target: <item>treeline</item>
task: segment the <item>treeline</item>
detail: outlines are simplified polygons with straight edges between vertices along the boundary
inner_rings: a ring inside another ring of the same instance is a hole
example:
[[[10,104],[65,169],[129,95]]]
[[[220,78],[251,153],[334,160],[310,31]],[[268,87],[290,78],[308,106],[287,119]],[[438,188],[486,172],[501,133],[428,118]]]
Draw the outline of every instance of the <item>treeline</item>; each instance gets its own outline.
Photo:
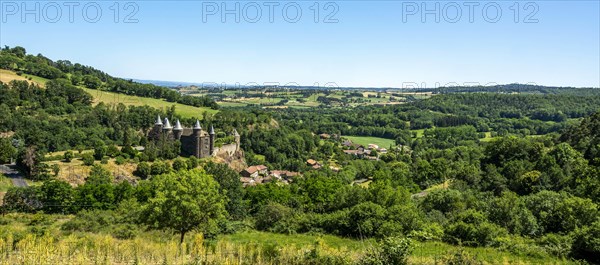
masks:
[[[146,106],[126,106],[122,104],[114,106],[109,106],[102,103],[92,107],[92,97],[80,88],[74,86],[64,79],[48,81],[45,88],[23,81],[13,81],[9,84],[0,83],[0,116],[0,132],[12,132],[9,145],[2,149],[6,154],[15,153],[6,151],[10,148],[19,150],[19,158],[25,153],[25,149],[32,148],[41,156],[48,152],[91,149],[101,145],[146,145],[146,139],[145,134],[153,125],[157,116],[166,117],[172,120],[180,119],[183,125],[191,126],[195,122],[195,118],[184,118],[177,115],[174,106],[163,111]],[[256,110],[245,112],[227,110],[213,115],[205,115],[201,118],[205,127],[213,124],[217,132],[217,138],[224,138],[229,136],[236,127],[242,134],[248,126],[260,126],[272,122],[271,115],[257,108]]]
[[[515,93],[542,94],[571,94],[576,95],[591,94],[595,94],[588,88],[562,87],[555,87],[516,83],[514,84],[484,86],[459,86],[447,87],[431,88],[417,89],[418,92],[430,92],[438,94],[463,93],[481,93],[479,92],[498,93],[508,94]]]
[[[141,139],[138,131],[151,128],[157,115],[167,115],[168,114],[146,106],[126,106],[121,104],[116,106],[108,106],[101,103],[92,107],[91,103],[92,97],[83,90],[72,85],[63,79],[49,81],[44,89],[24,81],[13,81],[9,84],[0,83],[0,114],[3,118],[0,123],[0,131],[7,132],[14,132],[13,139],[17,140],[21,147],[34,147],[45,152],[94,147],[99,140],[108,144],[122,144],[127,137],[132,144],[139,144]]]
[[[586,89],[587,93],[580,95],[565,93],[553,95],[476,93],[439,95],[425,100],[420,100],[405,104],[389,106],[363,106],[350,109],[338,108],[300,109],[272,110],[276,115],[276,119],[283,121],[287,125],[297,130],[307,129],[316,133],[322,133],[381,137],[391,139],[396,139],[406,133],[405,130],[427,129],[437,127],[453,127],[469,125],[475,127],[478,132],[492,132],[501,136],[510,134],[523,135],[540,135],[555,132],[559,132],[572,124],[572,120],[587,116],[597,111],[597,106],[600,106],[600,92],[594,89]]]
[[[209,107],[213,109],[219,109],[215,101],[208,97],[198,97],[182,95],[175,90],[150,84],[143,84],[110,76],[108,74],[89,66],[85,66],[78,63],[74,64],[67,60],[60,60],[55,62],[40,54],[36,56],[26,54],[26,50],[22,47],[18,47],[11,48],[6,46],[0,50],[0,68],[15,71],[19,74],[25,73],[53,80],[60,78],[68,79],[74,86],[83,86],[93,89],[99,89],[131,95],[161,99],[171,102],[175,102],[198,107]]]

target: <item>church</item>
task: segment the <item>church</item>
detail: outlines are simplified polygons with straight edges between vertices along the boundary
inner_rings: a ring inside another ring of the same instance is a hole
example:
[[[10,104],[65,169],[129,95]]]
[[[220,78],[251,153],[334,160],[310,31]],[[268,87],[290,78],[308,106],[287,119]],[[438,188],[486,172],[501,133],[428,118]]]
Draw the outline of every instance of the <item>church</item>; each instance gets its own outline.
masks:
[[[209,131],[205,131],[198,120],[192,128],[184,128],[178,119],[173,127],[167,117],[163,121],[160,116],[158,116],[153,128],[149,133],[148,137],[153,140],[158,140],[163,138],[171,140],[177,140],[181,142],[181,156],[185,157],[194,156],[198,158],[202,158],[214,156],[221,150],[229,153],[238,152],[240,148],[240,134],[234,129],[233,134],[235,142],[229,145],[225,145],[220,148],[215,147],[215,131],[212,125]]]

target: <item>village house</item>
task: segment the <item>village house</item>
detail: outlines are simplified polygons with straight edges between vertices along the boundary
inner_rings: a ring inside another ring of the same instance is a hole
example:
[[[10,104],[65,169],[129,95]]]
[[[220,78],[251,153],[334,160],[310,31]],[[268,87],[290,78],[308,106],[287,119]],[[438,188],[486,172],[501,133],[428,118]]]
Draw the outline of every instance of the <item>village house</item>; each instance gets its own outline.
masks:
[[[240,180],[244,187],[267,183],[277,181],[284,184],[288,184],[292,181],[294,177],[300,176],[300,173],[296,172],[281,170],[277,170],[269,171],[267,167],[263,165],[257,165],[255,166],[251,166],[247,168],[240,172],[241,175]]]
[[[241,177],[240,180],[242,183],[243,187],[251,186],[255,186],[256,184],[255,180],[253,178],[247,177]]]
[[[375,150],[379,149],[379,146],[375,144],[368,144],[368,149],[372,149],[370,150],[375,149]]]
[[[243,177],[252,178],[256,178],[260,175],[264,175],[268,173],[267,172],[268,168],[266,166],[262,165],[258,165],[256,166],[251,166],[245,169],[241,172],[241,174]]]
[[[307,161],[307,165],[311,166],[314,169],[319,169],[323,166],[320,163],[313,159],[308,159]]]

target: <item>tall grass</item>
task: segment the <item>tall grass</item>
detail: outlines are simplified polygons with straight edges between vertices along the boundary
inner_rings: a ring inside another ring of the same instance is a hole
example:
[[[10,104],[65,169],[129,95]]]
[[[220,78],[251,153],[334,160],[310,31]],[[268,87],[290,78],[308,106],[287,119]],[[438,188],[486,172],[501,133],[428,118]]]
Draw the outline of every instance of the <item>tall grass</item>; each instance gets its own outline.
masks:
[[[150,241],[139,238],[128,240],[119,240],[107,235],[92,234],[80,235],[72,234],[58,240],[49,235],[38,236],[34,234],[27,234],[17,242],[11,233],[0,239],[0,263],[9,264],[170,264],[305,264],[307,255],[315,250],[322,255],[332,256],[340,259],[349,261],[359,257],[354,253],[341,251],[323,245],[300,248],[294,246],[251,244],[236,244],[225,241],[218,241],[213,244],[205,244],[202,234],[196,234],[189,240],[180,245],[176,240],[161,242]]]
[[[216,239],[206,240],[201,233],[191,233],[186,236],[184,243],[180,245],[178,236],[166,231],[151,230],[147,231],[138,231],[131,239],[117,239],[108,232],[69,232],[60,228],[74,216],[39,214],[25,214],[11,213],[0,217],[0,264],[154,264],[255,264],[259,265],[284,264],[357,264],[373,246],[378,246],[375,240],[356,240],[328,235],[299,234],[287,235],[253,231],[240,232],[220,236]],[[453,246],[440,242],[414,242],[414,249],[408,260],[409,264],[441,264],[452,253],[465,252],[483,264],[575,264],[569,261],[560,259],[543,254],[536,256],[516,254],[483,247],[473,248]]]

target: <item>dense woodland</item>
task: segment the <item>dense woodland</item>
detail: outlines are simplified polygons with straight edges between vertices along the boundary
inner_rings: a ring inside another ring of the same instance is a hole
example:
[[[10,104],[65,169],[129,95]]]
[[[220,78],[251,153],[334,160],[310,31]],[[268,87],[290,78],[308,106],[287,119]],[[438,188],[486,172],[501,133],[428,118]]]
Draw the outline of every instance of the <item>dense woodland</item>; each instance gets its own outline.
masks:
[[[148,107],[91,105],[92,97],[81,89],[72,77],[77,73],[98,78],[106,89],[120,91],[120,81],[91,68],[24,54],[25,50],[4,48],[0,57],[0,66],[50,78],[44,89],[23,81],[0,85],[0,131],[10,136],[0,138],[0,163],[15,158],[30,178],[44,180],[42,185],[8,189],[1,211],[75,215],[60,227],[65,232],[107,233],[117,238],[135,238],[140,231],[165,230],[180,235],[182,242],[189,231],[200,231],[208,239],[224,234],[250,229],[287,234],[305,233],[328,234],[357,239],[372,238],[388,242],[392,236],[421,241],[440,241],[455,245],[479,247],[484,246],[528,256],[548,256],[592,263],[600,263],[600,211],[600,93],[595,89],[579,89],[583,93],[570,93],[571,88],[548,88],[549,94],[537,87],[535,93],[508,94],[497,91],[473,93],[445,92],[427,99],[400,105],[359,107],[355,108],[263,109],[255,107],[224,109],[202,121],[224,129],[218,133],[226,139],[228,130],[236,128],[240,131],[245,157],[249,165],[264,164],[270,168],[298,171],[304,174],[286,186],[277,182],[243,188],[238,173],[225,165],[197,159],[176,157],[177,151],[146,141],[143,132],[152,125],[156,115],[179,119],[174,110],[163,111]],[[372,136],[394,139],[398,145],[374,161],[345,155],[340,138],[320,139],[319,133]],[[83,185],[75,186],[53,177],[51,168],[43,166],[46,152],[71,150],[59,159],[81,159],[93,169]],[[110,157],[123,159],[136,164],[137,182],[118,181],[100,162]],[[336,172],[326,167],[313,171],[305,163],[310,158],[326,163],[333,162],[341,168]],[[384,264],[381,256],[364,258],[361,264]],[[35,60],[45,60],[48,67],[37,69],[27,64]],[[133,90],[125,89],[120,92],[136,94],[144,85],[132,85]],[[358,179],[370,179],[368,186],[352,184]],[[145,152],[136,152],[131,146],[146,145]],[[76,150],[94,149],[93,153],[81,155]],[[495,138],[481,142],[487,132]],[[143,94],[161,99],[165,95]],[[416,136],[417,129],[423,129],[422,135]]]

